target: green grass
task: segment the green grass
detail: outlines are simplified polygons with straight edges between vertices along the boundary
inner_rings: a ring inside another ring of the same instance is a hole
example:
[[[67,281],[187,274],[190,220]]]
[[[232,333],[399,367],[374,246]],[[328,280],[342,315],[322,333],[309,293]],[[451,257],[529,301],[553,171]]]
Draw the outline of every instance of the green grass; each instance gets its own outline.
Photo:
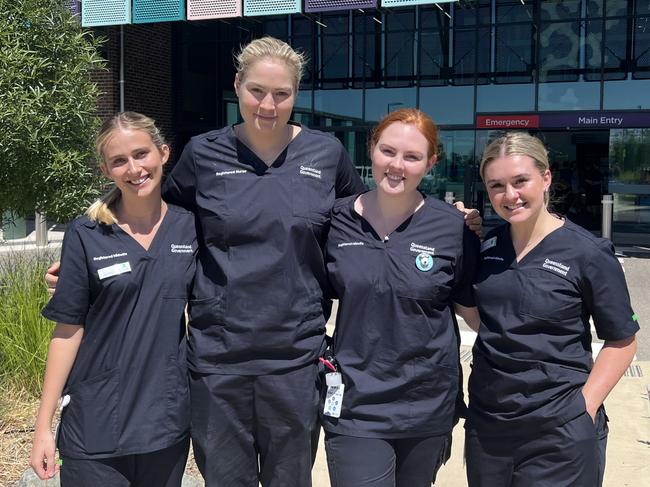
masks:
[[[26,392],[36,396],[40,395],[47,352],[53,324],[39,314],[48,299],[47,291],[43,278],[46,269],[52,258],[48,254],[36,257],[18,253],[10,255],[0,255],[0,385],[6,389]]]

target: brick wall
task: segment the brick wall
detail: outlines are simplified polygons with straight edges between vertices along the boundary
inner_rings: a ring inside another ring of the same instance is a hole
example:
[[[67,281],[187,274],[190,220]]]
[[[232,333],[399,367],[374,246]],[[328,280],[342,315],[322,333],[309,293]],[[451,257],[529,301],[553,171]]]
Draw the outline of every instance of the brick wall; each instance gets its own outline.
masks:
[[[176,152],[173,118],[172,82],[172,25],[168,23],[156,23],[152,24],[124,25],[125,109],[140,112],[155,119],[158,126],[172,146],[172,161]],[[96,73],[95,78],[102,92],[98,104],[98,114],[104,119],[110,117],[119,110],[120,26],[112,26],[95,29],[96,34],[105,37],[107,41],[102,48],[102,53],[107,61],[108,71]]]

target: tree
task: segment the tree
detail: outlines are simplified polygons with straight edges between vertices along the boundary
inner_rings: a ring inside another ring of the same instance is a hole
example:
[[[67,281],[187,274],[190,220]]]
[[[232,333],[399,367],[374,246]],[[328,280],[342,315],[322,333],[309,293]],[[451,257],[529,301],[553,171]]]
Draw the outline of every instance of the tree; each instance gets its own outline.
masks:
[[[99,182],[98,172],[92,162],[94,134],[100,121],[96,115],[98,89],[91,76],[105,66],[98,52],[101,40],[82,28],[77,18],[58,0],[0,0],[0,216],[7,210],[22,216],[36,210],[46,214],[48,218],[57,221],[66,221],[79,213],[98,194]]]

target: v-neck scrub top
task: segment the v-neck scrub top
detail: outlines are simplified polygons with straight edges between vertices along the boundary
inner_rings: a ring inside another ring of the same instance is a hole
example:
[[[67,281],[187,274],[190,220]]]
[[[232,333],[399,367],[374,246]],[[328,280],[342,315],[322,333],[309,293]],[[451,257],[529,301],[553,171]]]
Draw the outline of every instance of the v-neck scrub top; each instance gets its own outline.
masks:
[[[189,367],[199,373],[258,375],[290,370],[316,361],[324,340],[325,322],[330,309],[321,292],[326,281],[323,248],[330,210],[336,198],[362,191],[363,184],[341,143],[331,135],[304,127],[269,167],[236,137],[233,128],[229,127],[194,137],[188,143],[166,182],[163,192],[165,199],[195,212],[199,221],[200,241],[197,273],[190,310]]]
[[[514,435],[533,433],[565,423],[585,412],[585,403],[581,391],[592,368],[590,316],[593,320],[598,338],[605,340],[620,340],[633,336],[639,329],[631,307],[622,267],[616,258],[611,242],[596,237],[566,219],[564,225],[552,232],[517,263],[510,233],[510,225],[506,224],[490,232],[483,242],[475,289],[475,294],[481,317],[481,326],[474,346],[472,371],[469,381],[469,415],[467,426],[485,434]]]
[[[72,398],[63,411],[58,436],[58,447],[62,455],[74,458],[102,458],[152,452],[177,444],[189,434],[189,416],[184,309],[188,299],[195,270],[196,238],[194,216],[183,208],[169,206],[148,251],[118,226],[101,224],[83,216],[73,221],[66,231],[62,249],[60,277],[54,295],[42,312],[45,317],[56,322],[83,325],[84,335],[64,390]]]
[[[380,239],[368,222],[353,209],[356,196],[341,200],[334,206],[326,251],[327,268],[333,294],[339,301],[333,347],[345,387],[340,419],[323,416],[323,428],[329,432],[359,437],[382,438],[425,437],[449,433],[453,427],[459,375],[458,345],[452,320],[452,302],[473,307],[472,284],[479,243],[476,235],[465,227],[463,214],[448,204],[432,198],[425,198],[424,204],[385,240]]]

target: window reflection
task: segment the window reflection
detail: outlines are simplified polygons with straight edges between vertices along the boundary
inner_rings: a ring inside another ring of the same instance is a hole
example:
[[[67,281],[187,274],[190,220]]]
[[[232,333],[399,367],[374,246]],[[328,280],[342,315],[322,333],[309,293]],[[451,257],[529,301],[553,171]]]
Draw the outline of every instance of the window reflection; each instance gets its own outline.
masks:
[[[539,52],[540,68],[540,81],[574,81],[578,79],[578,75],[580,48],[580,22],[557,22],[543,25],[540,34],[540,48]]]
[[[424,87],[420,89],[420,109],[426,112],[437,123],[441,125],[470,124],[474,123],[474,86],[447,86],[445,87]]]
[[[618,242],[624,242],[629,239],[635,243],[650,244],[650,167],[648,163],[650,159],[650,129],[615,129],[610,131],[609,149],[610,173],[608,188],[609,192],[614,194],[614,216],[613,231]]]
[[[343,89],[339,90],[318,90],[314,91],[314,102],[315,116],[323,118],[323,117],[338,120],[351,120],[357,122],[362,122],[362,108],[363,92],[359,89]]]
[[[535,85],[531,84],[488,85],[478,87],[477,100],[477,112],[520,112],[533,111],[534,107]]]
[[[399,108],[407,108],[416,106],[416,93],[415,88],[381,88],[377,89],[367,89],[365,95],[365,120],[371,122],[377,122],[389,112]]]
[[[541,14],[542,20],[562,20],[580,17],[581,0],[545,0],[540,2],[541,8]]]
[[[650,80],[626,80],[622,81],[607,81],[604,85],[604,109],[650,109]]]
[[[457,131],[442,130],[440,134],[440,141],[438,155],[438,161],[431,174],[423,178],[422,190],[443,200],[447,192],[453,193],[455,201],[463,201],[465,197],[465,183],[467,179],[471,179],[474,156],[474,131]]]
[[[538,93],[539,101],[539,110],[584,110],[599,109],[600,105],[600,83],[581,82],[579,83],[540,83]]]

